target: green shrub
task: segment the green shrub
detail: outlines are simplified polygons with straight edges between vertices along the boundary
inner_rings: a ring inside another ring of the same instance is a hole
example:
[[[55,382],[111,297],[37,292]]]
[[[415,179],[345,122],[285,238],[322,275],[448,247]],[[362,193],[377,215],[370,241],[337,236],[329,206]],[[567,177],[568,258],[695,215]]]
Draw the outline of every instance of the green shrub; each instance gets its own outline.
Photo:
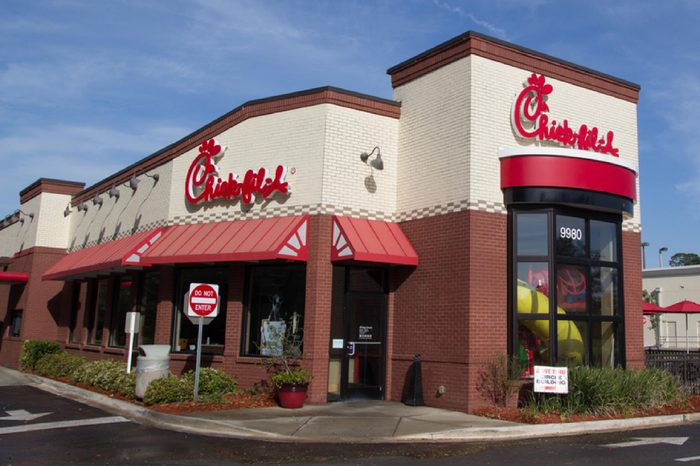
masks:
[[[41,375],[46,376],[60,378],[67,377],[81,366],[88,363],[86,359],[82,357],[63,352],[46,354],[35,364],[35,372]]]
[[[54,341],[40,340],[25,340],[23,344],[20,359],[21,368],[24,370],[34,371],[37,362],[45,355],[60,352],[61,348],[60,344]]]
[[[564,415],[579,414],[608,415],[613,414],[629,414],[636,410],[658,407],[676,402],[684,402],[684,395],[676,378],[658,369],[630,370],[588,367],[583,366],[569,369],[569,393],[565,395],[543,394],[533,394],[528,401],[529,409],[539,412],[558,412]]]
[[[213,395],[217,396],[229,393],[233,393],[237,391],[237,382],[227,374],[225,372],[211,368],[200,368],[199,384],[198,395]],[[195,371],[187,371],[181,377],[194,387]]]
[[[108,359],[94,361],[79,367],[69,375],[69,380],[73,383],[80,383],[96,387],[109,392],[117,393],[128,398],[134,398],[135,382],[135,372],[126,374],[126,363]]]
[[[193,401],[195,371],[187,371],[180,377],[171,374],[167,377],[155,380],[150,383],[144,396],[144,403],[148,405],[166,403]],[[198,401],[204,403],[224,403],[224,394],[232,393],[237,390],[237,383],[229,375],[222,371],[210,368],[200,368],[200,374],[198,396]]]
[[[167,377],[154,380],[149,384],[143,399],[144,403],[148,405],[189,401],[193,400],[193,393],[194,385],[184,378],[180,378],[170,373]]]
[[[477,390],[482,396],[496,406],[506,406],[508,399],[518,391],[520,387],[519,378],[524,368],[519,358],[510,360],[505,354],[500,354],[488,361],[479,372],[479,376]]]

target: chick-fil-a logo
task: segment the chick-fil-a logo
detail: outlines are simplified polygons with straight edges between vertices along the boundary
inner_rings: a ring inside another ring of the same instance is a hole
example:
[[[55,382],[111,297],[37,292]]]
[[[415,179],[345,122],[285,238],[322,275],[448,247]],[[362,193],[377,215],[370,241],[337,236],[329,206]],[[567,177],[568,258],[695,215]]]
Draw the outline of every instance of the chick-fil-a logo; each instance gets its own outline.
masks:
[[[283,194],[289,193],[288,184],[285,180],[287,170],[285,166],[278,165],[272,177],[265,168],[261,168],[256,171],[246,170],[243,180],[239,181],[237,174],[230,173],[225,178],[219,177],[220,172],[213,159],[221,157],[226,150],[214,138],[204,141],[199,147],[199,153],[192,162],[187,172],[185,183],[185,191],[186,199],[191,203],[207,202],[218,199],[232,199],[240,197],[242,203],[249,204],[253,202],[255,196],[261,196],[264,200],[276,192]]]
[[[548,116],[549,108],[546,102],[546,96],[552,93],[553,88],[550,84],[546,84],[544,76],[533,73],[527,80],[526,86],[516,98],[511,116],[513,127],[518,134],[525,138],[537,138],[542,141],[553,141],[565,146],[571,146],[583,150],[590,150],[619,157],[619,149],[613,146],[614,132],[609,130],[603,137],[597,127],[589,127],[585,124],[581,124],[577,131],[571,128],[567,120],[564,120],[560,123],[555,120],[550,121]]]

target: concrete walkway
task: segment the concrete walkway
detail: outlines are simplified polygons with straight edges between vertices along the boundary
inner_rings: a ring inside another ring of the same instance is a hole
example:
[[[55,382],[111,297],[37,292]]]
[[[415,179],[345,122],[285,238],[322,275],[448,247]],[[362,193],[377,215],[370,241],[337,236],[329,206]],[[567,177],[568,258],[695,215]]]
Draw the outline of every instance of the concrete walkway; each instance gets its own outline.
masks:
[[[296,411],[274,407],[203,412],[180,415],[167,414],[38,376],[25,374],[0,366],[0,386],[10,384],[26,384],[48,392],[93,406],[142,424],[175,431],[222,437],[248,438],[260,440],[293,442],[372,443],[429,441],[435,442],[496,441],[582,434],[658,427],[700,421],[700,413],[560,424],[526,425],[484,418],[463,413],[427,407],[410,407],[397,402],[373,401],[334,403],[323,405],[308,405]]]

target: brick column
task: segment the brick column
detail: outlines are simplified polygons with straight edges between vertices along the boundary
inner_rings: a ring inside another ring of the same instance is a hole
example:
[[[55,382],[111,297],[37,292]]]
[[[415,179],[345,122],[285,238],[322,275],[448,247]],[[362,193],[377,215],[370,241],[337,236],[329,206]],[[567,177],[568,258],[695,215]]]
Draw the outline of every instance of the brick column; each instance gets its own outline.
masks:
[[[641,301],[642,291],[641,254],[641,234],[623,231],[622,236],[623,273],[624,312],[625,326],[624,330],[625,338],[626,367],[633,369],[644,368],[644,353],[643,334]]]
[[[154,343],[159,344],[171,344],[171,334],[173,310],[173,302],[175,283],[175,275],[173,266],[162,266],[160,270],[158,297],[158,301],[156,313]]]
[[[330,327],[332,292],[332,266],[330,258],[331,238],[331,217],[318,215],[310,218],[307,238],[309,249],[306,276],[305,312],[304,323],[304,364],[312,373],[314,377],[309,388],[309,403],[326,403],[327,397]]]

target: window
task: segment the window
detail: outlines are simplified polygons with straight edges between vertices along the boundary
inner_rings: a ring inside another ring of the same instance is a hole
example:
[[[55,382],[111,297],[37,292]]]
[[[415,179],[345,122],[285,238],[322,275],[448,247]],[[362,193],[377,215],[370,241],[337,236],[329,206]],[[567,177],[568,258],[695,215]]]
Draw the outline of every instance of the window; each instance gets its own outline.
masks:
[[[11,321],[9,335],[12,337],[19,337],[21,332],[22,320],[22,310],[13,310],[11,316]]]
[[[110,335],[109,344],[113,347],[124,347],[126,344],[126,335],[125,331],[126,317],[126,313],[132,311],[132,301],[134,282],[130,275],[119,276],[115,281],[115,287],[113,305],[111,309],[110,330]]]
[[[69,322],[69,343],[80,343],[80,333],[78,330],[77,325],[79,310],[81,305],[80,301],[81,291],[86,285],[86,282],[75,281],[73,284],[73,292],[70,311]]]
[[[153,344],[154,342],[156,317],[158,301],[159,277],[159,272],[147,272],[144,277],[140,305],[140,327],[139,338],[140,344]]]
[[[219,354],[224,352],[226,320],[228,268],[210,268],[183,269],[179,270],[178,287],[174,309],[174,322],[172,347],[175,352],[195,352],[198,335],[198,326],[191,322],[185,314],[189,296],[190,283],[202,283],[217,284],[219,288],[219,304],[218,315],[208,324],[203,326],[202,352]]]
[[[105,318],[108,301],[108,279],[104,278],[96,282],[94,281],[90,283],[90,288],[92,293],[91,306],[88,312],[88,320],[87,324],[88,330],[88,334],[87,343],[93,345],[101,345],[103,340],[104,318]]]
[[[621,364],[623,318],[622,297],[620,292],[621,268],[622,261],[620,256],[621,216],[553,207],[533,209],[520,206],[509,210],[510,220],[511,256],[513,275],[511,279],[512,301],[511,352],[528,364],[523,376],[531,376],[533,364],[577,365],[582,364],[611,367]]]
[[[281,333],[289,332],[296,338],[303,338],[303,326],[306,283],[306,266],[290,265],[278,266],[252,266],[248,272],[248,281],[241,354],[251,356],[268,355],[274,353],[276,346],[274,339]]]

